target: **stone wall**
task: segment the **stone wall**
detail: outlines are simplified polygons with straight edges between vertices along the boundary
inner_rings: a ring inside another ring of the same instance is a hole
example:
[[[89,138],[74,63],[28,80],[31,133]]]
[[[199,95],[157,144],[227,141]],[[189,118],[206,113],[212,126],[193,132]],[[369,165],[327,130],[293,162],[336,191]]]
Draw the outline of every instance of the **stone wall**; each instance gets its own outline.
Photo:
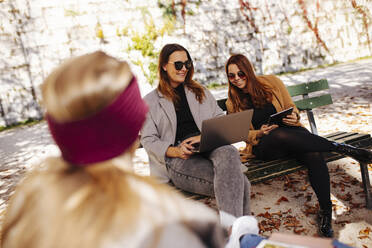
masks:
[[[65,59],[74,56],[100,49],[114,56],[130,61],[133,69],[140,79],[142,92],[146,94],[152,87],[147,82],[154,69],[156,53],[168,42],[178,42],[188,48],[195,62],[196,70],[195,78],[204,84],[225,84],[224,64],[230,54],[239,52],[247,55],[254,65],[258,73],[275,73],[291,71],[344,61],[371,55],[372,22],[371,17],[372,1],[350,0],[223,0],[187,0],[185,7],[185,15],[182,15],[181,0],[175,0],[175,12],[170,14],[172,0],[72,0],[54,1],[32,0],[0,0],[0,85],[0,126],[9,125],[31,118],[38,118],[43,115],[38,106],[40,95],[39,86],[48,73]],[[134,38],[150,32],[154,28],[156,36],[149,36],[154,47],[145,52],[134,45]],[[165,16],[174,14],[176,18],[171,28],[164,29],[167,23]]]

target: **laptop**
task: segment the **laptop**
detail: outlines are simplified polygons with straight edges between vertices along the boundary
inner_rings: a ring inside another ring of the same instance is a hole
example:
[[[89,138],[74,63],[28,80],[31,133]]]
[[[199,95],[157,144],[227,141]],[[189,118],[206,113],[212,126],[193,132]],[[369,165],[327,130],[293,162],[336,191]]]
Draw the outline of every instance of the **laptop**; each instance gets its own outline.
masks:
[[[246,141],[247,140],[253,114],[253,109],[217,117],[202,121],[201,139],[200,143],[194,144],[194,153],[201,153],[209,151],[224,145],[227,145],[242,141]]]

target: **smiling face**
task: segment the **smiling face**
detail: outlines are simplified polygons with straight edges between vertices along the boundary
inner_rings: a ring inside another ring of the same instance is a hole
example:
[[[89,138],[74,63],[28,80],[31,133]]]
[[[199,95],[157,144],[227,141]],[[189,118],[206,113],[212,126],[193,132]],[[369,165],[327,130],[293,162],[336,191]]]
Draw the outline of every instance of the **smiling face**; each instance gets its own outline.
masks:
[[[236,64],[229,64],[228,67],[228,78],[230,83],[234,85],[240,89],[244,89],[246,87],[247,83],[247,78],[245,74],[239,68]]]
[[[174,88],[175,88],[185,81],[186,76],[188,72],[188,70],[184,64],[181,69],[177,70],[174,63],[177,62],[184,62],[188,61],[187,53],[184,51],[174,51],[169,57],[168,63],[163,66],[164,71],[166,71],[170,81],[170,85]]]

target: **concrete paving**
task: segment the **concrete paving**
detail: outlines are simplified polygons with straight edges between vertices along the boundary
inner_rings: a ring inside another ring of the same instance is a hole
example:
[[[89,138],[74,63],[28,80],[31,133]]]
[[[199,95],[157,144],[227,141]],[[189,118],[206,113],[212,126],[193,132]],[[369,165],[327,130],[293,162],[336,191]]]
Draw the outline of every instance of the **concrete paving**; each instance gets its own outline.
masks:
[[[372,133],[372,59],[367,59],[354,62],[292,74],[279,76],[287,85],[291,85],[324,78],[328,79],[334,104],[315,110],[316,121],[320,135],[338,131],[353,131],[367,133]],[[289,176],[254,185],[252,189],[252,211],[261,224],[262,235],[268,236],[275,231],[294,233],[305,235],[316,235],[315,215],[310,211],[316,204],[316,198],[303,172],[298,172]],[[358,164],[351,159],[346,158],[328,164],[332,182],[332,198],[334,205],[334,226],[336,237],[342,241],[355,247],[372,247],[372,211],[365,208],[359,168]],[[9,198],[26,171],[32,169],[34,165],[46,157],[58,155],[59,151],[52,141],[45,123],[45,121],[32,126],[26,126],[0,132],[0,225]],[[134,165],[135,171],[142,175],[149,175],[147,153],[142,149],[137,149]],[[212,90],[216,98],[226,97],[226,89]],[[215,200],[206,198],[199,200],[215,208]],[[303,123],[307,124],[305,113],[301,115]],[[369,166],[370,177],[372,173],[372,168]],[[280,215],[279,222],[275,219]]]

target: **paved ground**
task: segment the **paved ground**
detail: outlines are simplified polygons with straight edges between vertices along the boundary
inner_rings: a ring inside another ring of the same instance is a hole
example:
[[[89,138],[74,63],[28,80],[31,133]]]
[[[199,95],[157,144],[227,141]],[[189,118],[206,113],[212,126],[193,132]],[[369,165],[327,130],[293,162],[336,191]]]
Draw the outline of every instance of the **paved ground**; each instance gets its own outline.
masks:
[[[320,135],[340,130],[372,133],[372,59],[370,59],[289,75],[281,76],[282,80],[288,85],[324,78],[327,78],[331,87],[330,91],[334,100],[334,104],[319,109],[314,112]],[[316,199],[304,173],[294,173],[288,177],[279,178],[266,183],[255,184],[252,188],[252,211],[259,221],[263,236],[268,236],[274,231],[297,233],[303,235],[316,235],[315,215],[313,213]],[[345,158],[328,164],[332,182],[332,198],[334,205],[334,213],[333,218],[336,237],[342,241],[356,247],[372,247],[372,211],[365,209],[364,196],[361,184],[359,165],[349,158]],[[30,127],[22,127],[5,131],[0,133],[0,225],[2,220],[7,201],[15,186],[22,178],[26,171],[32,169],[33,165],[45,157],[60,154],[50,138],[45,123],[41,123]],[[137,149],[135,161],[135,170],[142,175],[148,175],[148,159],[144,149]],[[218,90],[214,92],[217,98],[226,96],[226,90]],[[202,199],[201,201],[215,208],[215,201],[211,199]],[[302,114],[302,121],[306,123],[306,116]],[[369,167],[371,177],[372,167]]]

